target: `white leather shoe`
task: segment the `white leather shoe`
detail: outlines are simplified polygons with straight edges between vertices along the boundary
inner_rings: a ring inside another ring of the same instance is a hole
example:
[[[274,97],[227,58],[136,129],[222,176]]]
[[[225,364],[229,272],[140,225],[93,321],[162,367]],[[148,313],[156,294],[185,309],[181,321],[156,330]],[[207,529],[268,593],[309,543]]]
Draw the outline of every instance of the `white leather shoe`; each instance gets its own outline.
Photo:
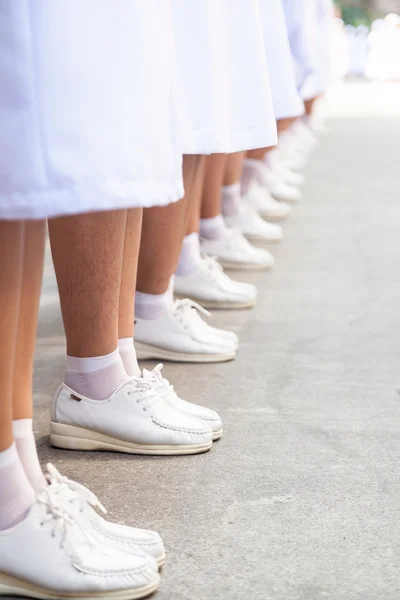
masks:
[[[289,217],[292,208],[286,203],[277,201],[272,197],[267,188],[261,186],[258,182],[254,182],[244,198],[246,202],[252,206],[254,210],[256,210],[261,217],[271,221],[279,221]]]
[[[223,332],[210,327],[201,318],[199,313],[211,316],[201,306],[188,299],[174,301],[170,310],[157,319],[151,320],[135,319],[135,347],[138,359],[152,359],[185,362],[197,362],[201,363],[222,362],[234,359],[236,355],[237,343],[237,336],[229,332]]]
[[[100,543],[121,552],[141,556],[147,554],[154,559],[154,563],[158,569],[165,564],[165,549],[161,538],[157,532],[117,524],[107,521],[96,512],[96,508],[106,515],[107,512],[94,493],[82,485],[61,475],[52,464],[48,464],[46,478],[49,483],[48,492],[58,504],[65,506],[68,511],[72,513],[78,524]]]
[[[276,224],[272,224],[265,221],[250,204],[247,204],[242,198],[239,210],[235,215],[225,216],[224,214],[224,219],[227,226],[232,229],[239,229],[245,237],[251,241],[278,242],[282,240],[283,236],[282,226]]]
[[[274,198],[281,201],[293,204],[300,202],[302,195],[301,191],[297,188],[290,186],[281,178],[279,174],[273,172],[265,165],[262,170],[262,185],[266,187]]]
[[[158,392],[163,395],[166,402],[171,406],[187,415],[198,418],[206,423],[211,429],[213,433],[213,441],[220,439],[223,432],[222,422],[219,416],[215,411],[186,401],[180,398],[176,393],[173,386],[163,377],[161,372],[163,365],[159,364],[151,371],[143,369],[143,378],[147,381],[151,381]]]
[[[304,185],[305,181],[305,177],[303,173],[294,171],[291,170],[287,163],[284,152],[280,150],[278,145],[278,148],[272,151],[267,154],[267,165],[273,173],[277,174],[284,182],[291,186],[300,187]]]
[[[101,401],[88,399],[61,383],[54,398],[52,407],[50,440],[52,445],[64,449],[93,451],[102,450],[151,455],[179,455],[200,453],[209,450],[212,445],[212,432],[203,422],[186,416],[170,407],[160,395],[156,393],[152,386],[141,378],[132,378],[108,399]]]
[[[218,239],[211,240],[202,238],[200,241],[201,248],[204,253],[215,257],[222,266],[227,269],[244,270],[269,270],[274,266],[275,260],[272,254],[266,250],[254,247],[243,235],[240,231],[234,230],[228,230],[225,236]]]
[[[257,289],[254,285],[235,281],[230,278],[223,270],[222,266],[213,258],[204,255],[197,271],[186,276],[175,275],[174,280],[174,292],[179,297],[190,297],[200,304],[205,308],[232,309],[248,308],[253,307],[256,303]]]
[[[109,547],[101,545],[78,524],[71,512],[67,512],[65,507],[57,505],[49,492],[45,489],[37,495],[37,501],[32,507],[24,520],[11,528],[0,532],[0,596],[9,596],[14,595],[31,598],[50,599],[71,599],[90,600],[99,599],[132,600],[146,597],[157,589],[159,582],[159,575],[153,564],[146,556],[136,556],[116,551]]]

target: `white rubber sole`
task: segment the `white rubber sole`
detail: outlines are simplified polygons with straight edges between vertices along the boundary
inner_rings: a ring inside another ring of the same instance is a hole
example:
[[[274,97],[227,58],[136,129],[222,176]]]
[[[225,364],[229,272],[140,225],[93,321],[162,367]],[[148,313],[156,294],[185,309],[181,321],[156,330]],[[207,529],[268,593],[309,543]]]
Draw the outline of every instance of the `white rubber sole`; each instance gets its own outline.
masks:
[[[166,556],[164,553],[164,555],[156,559],[157,565],[160,570],[165,564],[166,560]]]
[[[256,305],[256,299],[249,300],[245,301],[229,301],[227,300],[223,301],[203,299],[190,294],[185,295],[175,294],[176,298],[181,299],[189,297],[200,305],[205,308],[227,310],[232,310],[252,308]]]
[[[236,352],[235,350],[228,353],[214,354],[181,353],[154,346],[140,342],[135,339],[135,346],[137,358],[140,360],[163,360],[175,362],[194,363],[209,363],[224,362],[232,360],[236,357]]]
[[[278,201],[286,203],[286,204],[295,205],[299,204],[301,201],[301,199],[287,198],[279,197],[278,195],[274,195],[271,191],[271,195]]]
[[[276,239],[272,239],[260,236],[249,234],[244,233],[243,235],[250,241],[257,242],[261,242],[269,244],[276,244],[280,243],[283,239],[283,237]]]
[[[270,264],[264,265],[266,264],[253,263],[249,262],[249,263],[231,261],[227,261],[223,259],[218,258],[218,261],[222,267],[228,270],[242,270],[246,271],[250,270],[259,271],[267,271],[272,269],[274,265]],[[136,341],[135,346],[136,348]]]
[[[160,582],[159,575],[154,583],[139,588],[114,591],[84,592],[62,592],[54,590],[50,590],[10,576],[0,573],[0,596],[19,596],[27,598],[35,598],[43,600],[59,600],[68,599],[91,600],[107,599],[114,600],[136,600],[148,597],[156,591]]]
[[[201,444],[185,445],[151,445],[139,444],[114,438],[98,432],[70,425],[57,423],[52,421],[50,427],[50,444],[56,447],[69,450],[86,451],[106,451],[145,455],[185,455],[202,453],[208,451],[212,446],[212,441],[206,442]]]
[[[280,216],[272,215],[263,212],[259,212],[259,214],[265,221],[272,222],[280,222],[285,220],[290,216],[291,212],[290,211],[284,215],[278,215]]]
[[[213,438],[212,436],[213,442],[216,441],[217,441],[222,437],[223,433],[223,429],[221,428],[220,430],[213,432]]]

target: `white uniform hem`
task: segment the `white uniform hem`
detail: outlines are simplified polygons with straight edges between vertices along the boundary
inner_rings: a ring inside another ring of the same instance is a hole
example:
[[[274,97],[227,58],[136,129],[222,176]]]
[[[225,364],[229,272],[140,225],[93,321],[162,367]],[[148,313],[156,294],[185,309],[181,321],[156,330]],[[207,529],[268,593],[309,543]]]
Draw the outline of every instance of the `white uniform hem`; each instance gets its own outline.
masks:
[[[27,220],[42,219],[93,212],[142,207],[164,206],[177,201],[184,196],[184,191],[182,178],[170,181],[122,181],[82,182],[70,187],[40,192],[0,194],[0,220]]]

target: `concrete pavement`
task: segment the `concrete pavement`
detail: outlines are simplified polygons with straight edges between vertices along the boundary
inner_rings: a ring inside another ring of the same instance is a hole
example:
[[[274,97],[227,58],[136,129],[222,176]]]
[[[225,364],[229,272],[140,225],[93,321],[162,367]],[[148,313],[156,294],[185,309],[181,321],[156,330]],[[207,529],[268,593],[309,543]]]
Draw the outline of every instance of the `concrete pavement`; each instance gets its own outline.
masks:
[[[336,90],[331,111],[330,130],[311,160],[304,200],[285,227],[285,241],[276,249],[277,267],[271,274],[251,274],[240,277],[259,286],[259,300],[256,310],[216,313],[211,322],[236,330],[242,343],[237,361],[218,365],[165,365],[165,373],[182,397],[217,409],[224,419],[225,435],[207,455],[178,458],[152,458],[107,454],[72,453],[49,448],[49,401],[63,373],[64,343],[53,273],[49,263],[46,270],[35,370],[35,425],[42,462],[52,461],[63,473],[89,486],[109,509],[111,518],[161,531],[169,554],[157,600],[398,600],[400,596],[400,469],[400,378],[399,355],[400,317],[400,93],[397,86],[353,83]]]

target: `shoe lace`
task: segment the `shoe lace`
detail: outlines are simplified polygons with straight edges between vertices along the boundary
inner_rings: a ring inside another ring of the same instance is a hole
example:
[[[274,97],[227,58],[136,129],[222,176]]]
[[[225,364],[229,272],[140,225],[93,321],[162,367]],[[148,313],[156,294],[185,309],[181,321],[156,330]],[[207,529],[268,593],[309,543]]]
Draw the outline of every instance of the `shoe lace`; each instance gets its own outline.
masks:
[[[51,527],[51,533],[52,537],[56,537],[57,532],[60,534],[60,544],[61,548],[64,548],[73,528],[77,528],[91,548],[96,548],[93,540],[79,524],[72,513],[68,509],[66,506],[58,504],[54,499],[54,496],[48,488],[45,488],[37,494],[37,503],[46,507],[46,513],[40,517],[40,525],[43,526],[48,523]]]
[[[157,398],[154,388],[149,381],[146,380],[141,377],[130,377],[128,383],[123,387],[127,387],[127,394],[136,396],[136,401],[138,404],[142,403],[144,404],[143,409],[145,411],[153,404],[156,402]]]
[[[202,254],[202,266],[206,275],[210,280],[215,281],[220,277],[221,273],[223,273],[223,269],[221,265],[217,262],[216,257],[210,256],[206,254]]]
[[[57,493],[64,490],[69,490],[69,503],[79,503],[79,510],[83,513],[86,503],[90,504],[93,508],[98,508],[103,514],[107,514],[107,511],[94,493],[83,485],[70,479],[65,476],[61,475],[59,471],[50,463],[47,464],[47,473],[46,478],[50,485],[58,486]]]
[[[174,389],[173,385],[169,383],[169,382],[162,374],[163,364],[159,362],[154,369],[150,371],[146,369],[143,369],[143,379],[151,384],[157,388],[157,390],[163,389],[165,392]]]
[[[200,319],[200,313],[210,318],[211,313],[205,309],[200,305],[194,301],[190,299],[186,298],[187,299],[176,300],[174,303],[174,316],[176,316],[181,324],[182,323],[187,330],[191,325],[195,325]]]

